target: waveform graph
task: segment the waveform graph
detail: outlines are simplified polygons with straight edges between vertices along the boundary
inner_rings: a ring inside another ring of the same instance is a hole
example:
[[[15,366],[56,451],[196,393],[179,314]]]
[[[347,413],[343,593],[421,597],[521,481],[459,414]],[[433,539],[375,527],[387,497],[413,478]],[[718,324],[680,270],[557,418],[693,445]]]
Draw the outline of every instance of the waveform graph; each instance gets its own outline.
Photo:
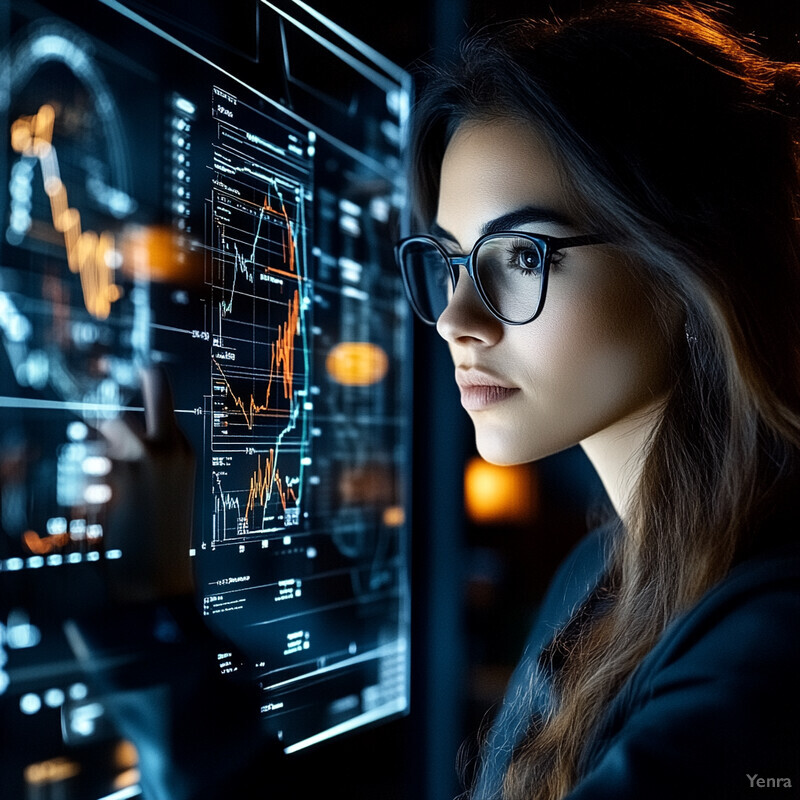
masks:
[[[276,342],[260,343],[256,351],[271,350],[272,354],[268,356],[270,368],[264,369],[225,363],[212,356],[213,368],[211,389],[212,395],[212,451],[217,452],[268,452],[272,446],[284,450],[290,447],[303,447],[305,440],[304,433],[305,421],[310,408],[303,382],[304,375],[293,373],[284,361],[280,363],[274,353],[279,350]],[[299,387],[294,386],[298,376],[301,380]]]
[[[281,148],[274,146],[270,149],[262,138],[226,123],[220,123],[211,166],[214,174],[207,218],[212,257],[210,282],[212,286],[218,327],[226,320],[235,319],[247,313],[249,301],[254,297],[268,296],[288,282],[303,281],[305,277],[304,245],[306,237],[306,205],[310,198],[310,173],[292,160],[280,157]]]
[[[53,229],[63,234],[65,251],[70,271],[79,274],[86,309],[96,319],[105,319],[109,315],[111,304],[119,298],[120,292],[114,281],[112,265],[114,246],[114,236],[106,230],[99,235],[95,232],[82,230],[80,212],[69,205],[66,187],[61,178],[56,149],[52,142],[55,117],[55,111],[51,105],[43,104],[36,114],[20,117],[11,125],[11,144],[13,150],[28,159],[37,159],[41,168],[44,190],[50,200]]]
[[[215,176],[207,211],[211,256],[212,342],[211,391],[213,400],[212,451],[268,453],[273,447],[278,455],[290,445],[298,446],[307,427],[310,352],[309,337],[310,309],[309,288],[304,251],[306,232],[305,216],[308,191],[301,173],[289,174],[285,163],[252,144],[253,136],[223,125],[214,153],[213,167]]]
[[[212,448],[218,451],[266,452],[271,447],[285,448],[291,445],[300,446],[305,419],[311,407],[308,398],[308,359],[304,351],[299,288],[295,288],[287,299],[282,293],[266,298],[253,298],[253,317],[245,320],[231,319],[226,329],[236,334],[214,336],[212,362],[212,401],[213,405]]]
[[[253,300],[286,291],[291,295],[292,287],[302,290],[297,284],[302,280],[298,270],[302,266],[298,246],[303,230],[304,211],[301,187],[283,185],[274,179],[266,182],[261,191],[237,183],[226,191],[216,189],[212,192],[213,234],[212,282],[217,325],[221,330],[225,321],[234,320],[247,313]]]
[[[211,334],[210,388],[211,402],[210,456],[212,463],[213,522],[211,539],[213,546],[263,539],[300,524],[304,518],[303,492],[311,462],[312,399],[311,382],[312,356],[311,291],[306,254],[308,207],[311,202],[311,173],[306,159],[279,142],[281,132],[264,117],[218,91],[216,109],[222,96],[233,110],[217,118],[217,137],[213,149],[211,188],[206,203],[206,280],[209,286]],[[264,137],[270,130],[277,137],[273,142]]]
[[[145,144],[131,140],[126,129],[126,110],[116,87],[139,79],[123,67],[113,71],[88,38],[68,24],[54,21],[43,27],[33,24],[16,30],[4,54],[4,91],[1,101],[5,144],[6,200],[0,221],[0,292],[5,298],[0,314],[0,348],[7,363],[3,371],[4,394],[20,403],[25,424],[32,420],[24,436],[38,442],[31,450],[47,471],[54,462],[53,446],[63,439],[63,427],[52,433],[38,421],[27,400],[58,402],[90,424],[118,414],[137,392],[139,367],[152,357],[152,287],[146,279],[133,278],[124,244],[129,230],[149,218],[150,206],[129,172],[134,157],[155,164],[162,151],[161,141]],[[30,529],[41,530],[42,520],[32,520]]]
[[[213,474],[212,547],[247,542],[255,540],[268,541],[270,535],[284,537],[300,524],[303,474],[303,455],[301,450],[290,446],[282,449],[272,448],[266,453],[251,458],[217,457]]]

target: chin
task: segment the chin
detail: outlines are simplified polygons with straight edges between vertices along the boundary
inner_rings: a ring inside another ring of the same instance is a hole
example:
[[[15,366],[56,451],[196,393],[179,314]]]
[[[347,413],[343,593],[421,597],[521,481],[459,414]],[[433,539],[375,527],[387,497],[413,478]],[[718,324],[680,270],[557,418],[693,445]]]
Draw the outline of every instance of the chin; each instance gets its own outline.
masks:
[[[518,434],[516,436],[505,433],[481,431],[476,425],[476,447],[481,458],[489,463],[500,466],[511,466],[536,460],[536,455],[528,456],[520,446],[522,443]]]
[[[572,446],[575,442],[532,442],[524,431],[518,428],[512,431],[494,429],[490,430],[475,425],[476,447],[479,454],[485,461],[498,466],[510,466],[537,461]]]

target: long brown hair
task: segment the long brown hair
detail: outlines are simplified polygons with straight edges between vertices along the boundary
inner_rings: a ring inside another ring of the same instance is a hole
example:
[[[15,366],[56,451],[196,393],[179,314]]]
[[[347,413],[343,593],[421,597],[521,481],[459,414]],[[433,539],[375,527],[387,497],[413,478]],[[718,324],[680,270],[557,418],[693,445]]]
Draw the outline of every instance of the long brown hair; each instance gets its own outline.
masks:
[[[464,120],[510,118],[526,120],[546,139],[558,163],[574,216],[586,231],[602,231],[642,276],[654,299],[654,308],[682,308],[687,326],[671,343],[672,386],[648,446],[633,502],[608,563],[602,612],[577,613],[547,650],[561,659],[546,716],[532,719],[503,765],[502,787],[479,775],[473,796],[487,798],[557,800],[579,780],[588,740],[621,686],[658,640],[668,623],[693,604],[758,542],[766,521],[781,513],[798,482],[800,446],[800,182],[798,167],[799,65],[774,63],[758,54],[751,41],[728,30],[711,8],[683,3],[620,3],[562,22],[517,22],[468,40],[454,69],[433,76],[417,108],[412,153],[412,189],[419,224],[429,225],[435,212],[441,161],[451,135]]]

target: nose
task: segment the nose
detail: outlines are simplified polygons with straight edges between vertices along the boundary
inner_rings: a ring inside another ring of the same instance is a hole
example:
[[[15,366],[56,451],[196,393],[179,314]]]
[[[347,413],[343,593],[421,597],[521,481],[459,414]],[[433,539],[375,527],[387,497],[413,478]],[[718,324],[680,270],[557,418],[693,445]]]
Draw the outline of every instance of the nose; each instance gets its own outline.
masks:
[[[465,266],[460,266],[458,281],[445,309],[436,322],[437,333],[450,344],[471,342],[489,345],[496,343],[502,336],[503,324],[492,315],[483,302],[474,283],[469,276]]]

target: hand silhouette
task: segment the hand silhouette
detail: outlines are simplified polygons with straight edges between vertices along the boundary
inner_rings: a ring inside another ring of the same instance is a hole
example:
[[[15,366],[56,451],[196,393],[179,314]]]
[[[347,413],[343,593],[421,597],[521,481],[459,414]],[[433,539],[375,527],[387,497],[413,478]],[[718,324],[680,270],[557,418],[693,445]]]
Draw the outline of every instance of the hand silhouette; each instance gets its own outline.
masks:
[[[103,422],[99,428],[107,443],[107,454],[113,465],[109,478],[112,494],[105,537],[106,550],[119,548],[122,552],[121,559],[109,561],[109,586],[112,600],[122,603],[147,603],[193,593],[193,584],[190,557],[195,460],[190,444],[176,423],[170,386],[164,367],[154,366],[144,369],[141,376],[145,415],[133,414]]]

